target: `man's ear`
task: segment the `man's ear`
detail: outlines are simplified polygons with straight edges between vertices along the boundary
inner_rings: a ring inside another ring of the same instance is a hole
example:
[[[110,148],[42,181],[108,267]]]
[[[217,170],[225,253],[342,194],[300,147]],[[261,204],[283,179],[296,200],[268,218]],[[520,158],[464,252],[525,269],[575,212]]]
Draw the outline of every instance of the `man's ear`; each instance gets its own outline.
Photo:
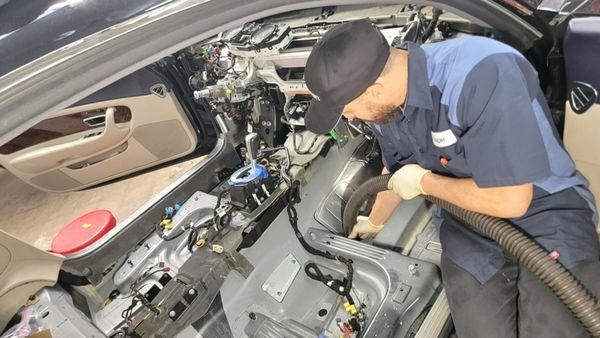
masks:
[[[376,100],[378,101],[384,98],[385,96],[385,89],[383,85],[381,83],[375,82],[370,86],[366,89],[365,93],[368,98],[372,100]]]

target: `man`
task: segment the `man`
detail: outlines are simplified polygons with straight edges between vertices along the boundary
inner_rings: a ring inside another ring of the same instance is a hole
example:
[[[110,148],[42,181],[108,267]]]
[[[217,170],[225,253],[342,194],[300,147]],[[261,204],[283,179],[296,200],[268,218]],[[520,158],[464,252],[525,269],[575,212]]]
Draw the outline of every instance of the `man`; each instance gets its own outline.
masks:
[[[370,124],[379,142],[386,172],[395,172],[389,183],[391,191],[378,194],[369,217],[359,217],[350,237],[367,237],[378,233],[401,200],[408,200],[420,194],[433,195],[466,209],[507,219],[527,233],[563,264],[598,296],[600,292],[599,242],[595,227],[597,220],[593,197],[587,188],[587,181],[577,170],[563,147],[552,121],[534,69],[521,54],[507,45],[483,37],[470,37],[420,46],[407,42],[399,49],[390,48],[381,33],[366,19],[340,25],[330,30],[315,46],[307,62],[305,80],[314,98],[306,117],[306,127],[316,133],[326,133],[336,125],[342,117],[361,120]],[[562,337],[588,336],[580,324],[541,281],[494,242],[445,212],[437,210],[436,214],[443,250],[441,266],[443,279],[454,323],[459,337]]]

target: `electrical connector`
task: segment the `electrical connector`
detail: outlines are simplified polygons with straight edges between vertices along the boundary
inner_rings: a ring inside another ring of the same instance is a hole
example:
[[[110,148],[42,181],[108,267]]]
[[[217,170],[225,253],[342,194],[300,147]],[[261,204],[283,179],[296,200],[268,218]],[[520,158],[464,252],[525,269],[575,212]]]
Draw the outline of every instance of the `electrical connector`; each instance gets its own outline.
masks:
[[[173,224],[172,224],[170,219],[165,219],[161,221],[160,224],[165,230],[169,230],[173,228]]]
[[[343,303],[344,308],[346,311],[347,312],[352,315],[355,315],[357,312],[356,308],[354,304],[351,304],[347,301]]]

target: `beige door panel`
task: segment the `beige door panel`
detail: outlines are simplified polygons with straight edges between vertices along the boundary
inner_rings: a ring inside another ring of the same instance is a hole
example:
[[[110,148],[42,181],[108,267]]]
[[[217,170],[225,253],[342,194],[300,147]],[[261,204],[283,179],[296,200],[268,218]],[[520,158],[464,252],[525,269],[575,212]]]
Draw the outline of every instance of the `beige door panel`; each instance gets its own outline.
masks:
[[[96,155],[107,150],[114,148],[126,141],[131,131],[128,126],[121,128],[116,125],[114,118],[115,107],[108,107],[105,114],[106,123],[100,135],[89,137],[83,137],[73,141],[62,143],[56,145],[43,147],[32,151],[27,151],[23,155],[15,157],[10,162],[11,166],[26,173],[36,173],[43,172]]]
[[[595,195],[597,207],[600,197],[600,143],[597,135],[600,128],[600,104],[595,104],[582,114],[576,114],[568,103],[566,109],[564,136],[564,142],[566,147],[577,166],[577,167],[590,182],[591,191]]]
[[[134,168],[143,167],[145,164],[157,162],[159,159],[155,156],[134,138],[130,138],[127,143],[127,149],[126,150],[103,161],[84,167],[85,170],[65,168],[60,170],[70,177],[80,182],[92,182],[100,175],[105,175],[111,177],[128,171]]]
[[[7,323],[20,307],[24,305],[30,295],[34,294],[43,287],[55,284],[57,279],[59,270],[64,258],[63,256],[46,252],[23,242],[8,234],[0,230],[0,332],[5,327]]]
[[[70,116],[83,111],[106,111],[104,124],[95,116],[83,120],[93,120],[95,128],[64,136],[34,145],[18,151],[0,156],[0,164],[26,182],[42,190],[51,191],[65,191],[76,190],[93,185],[189,154],[196,148],[197,137],[181,106],[171,91],[162,97],[153,94],[99,102],[65,109],[51,117]],[[115,121],[113,107],[127,107],[131,113],[129,122]]]

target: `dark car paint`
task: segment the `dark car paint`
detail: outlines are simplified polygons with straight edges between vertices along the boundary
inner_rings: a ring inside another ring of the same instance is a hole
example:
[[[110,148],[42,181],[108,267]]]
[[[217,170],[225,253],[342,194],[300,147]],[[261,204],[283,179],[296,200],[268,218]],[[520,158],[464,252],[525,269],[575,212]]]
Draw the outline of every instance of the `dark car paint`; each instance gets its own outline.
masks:
[[[571,19],[565,33],[563,45],[565,61],[565,67],[567,83],[567,88],[571,88],[573,81],[580,81],[592,85],[596,90],[600,90],[600,70],[599,66],[600,44],[600,17],[583,17]],[[600,97],[597,97],[597,103],[600,103]]]
[[[0,76],[5,74],[43,55],[101,30],[122,22],[170,1],[160,0],[0,0]]]

